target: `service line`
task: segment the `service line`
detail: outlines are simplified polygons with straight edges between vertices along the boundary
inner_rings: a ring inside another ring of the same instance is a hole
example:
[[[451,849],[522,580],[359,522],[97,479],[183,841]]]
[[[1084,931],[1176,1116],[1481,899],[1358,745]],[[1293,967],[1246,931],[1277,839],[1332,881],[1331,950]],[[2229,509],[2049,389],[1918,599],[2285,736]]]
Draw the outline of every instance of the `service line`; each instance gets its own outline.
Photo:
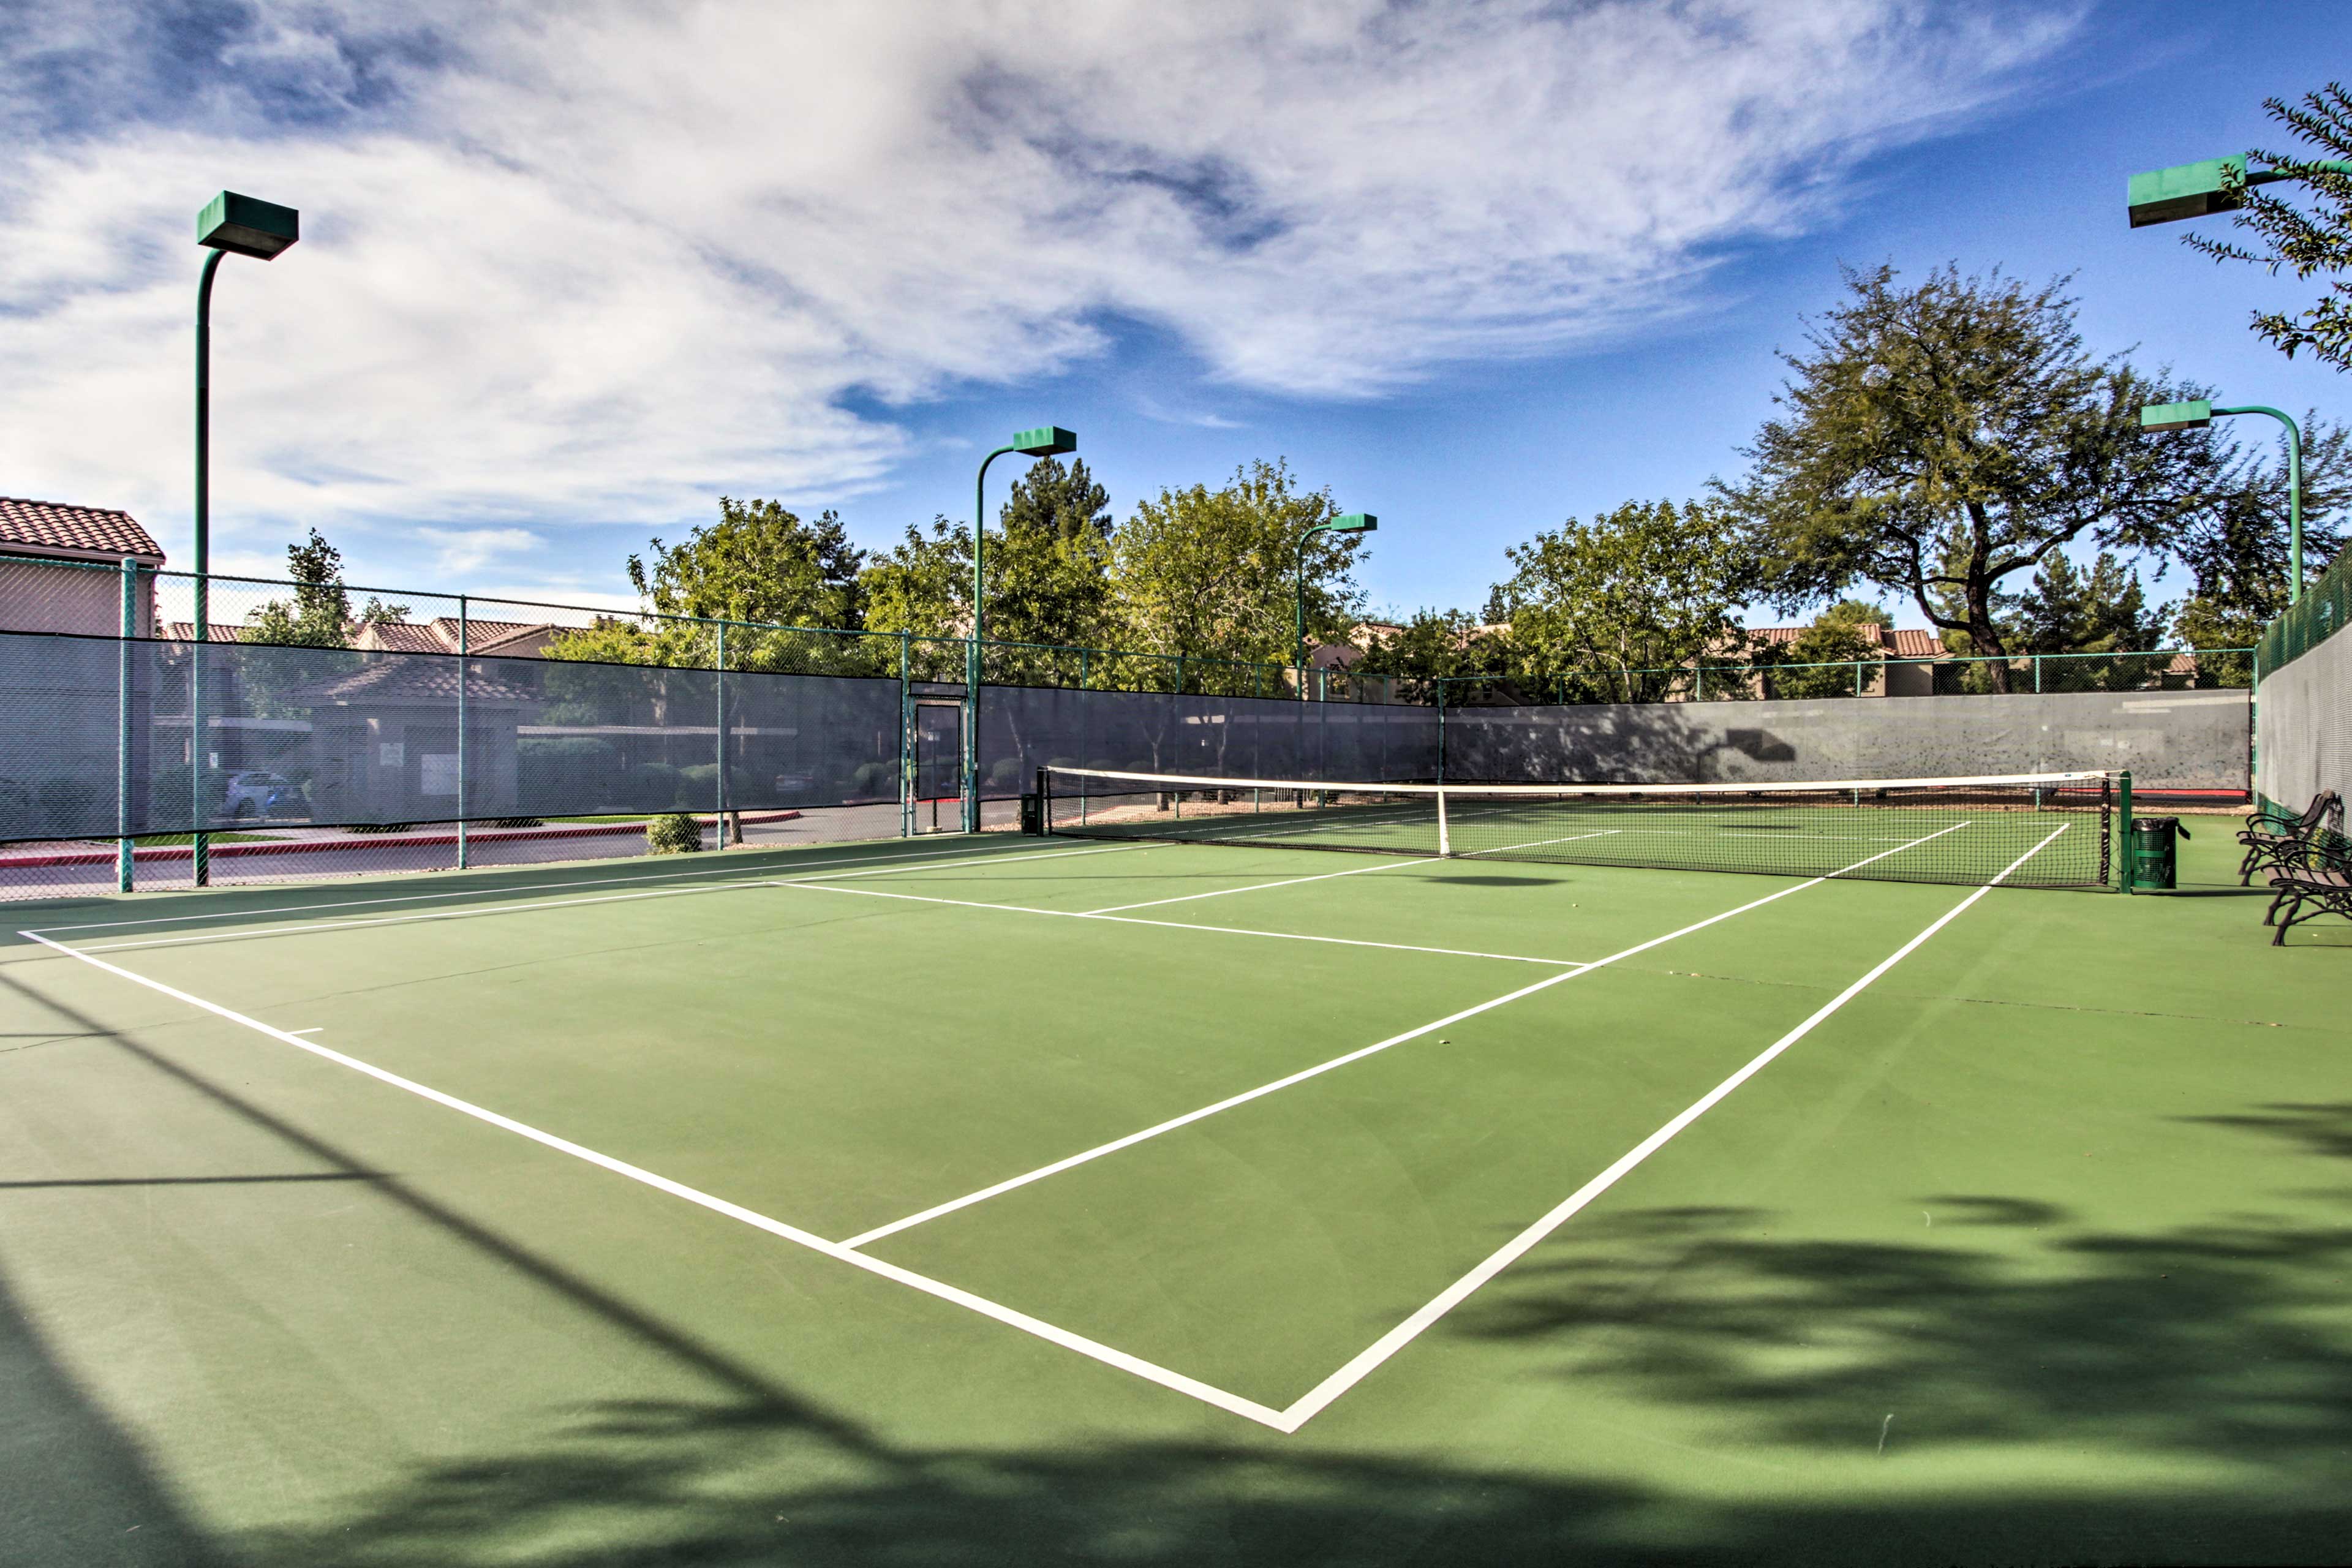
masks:
[[[1831,873],[1801,882],[1517,990],[1185,1113],[855,1236],[842,1245],[859,1247],[1160,1136],[1473,1017],[1785,898],[1969,825],[1958,822],[1894,849],[1885,850]]]

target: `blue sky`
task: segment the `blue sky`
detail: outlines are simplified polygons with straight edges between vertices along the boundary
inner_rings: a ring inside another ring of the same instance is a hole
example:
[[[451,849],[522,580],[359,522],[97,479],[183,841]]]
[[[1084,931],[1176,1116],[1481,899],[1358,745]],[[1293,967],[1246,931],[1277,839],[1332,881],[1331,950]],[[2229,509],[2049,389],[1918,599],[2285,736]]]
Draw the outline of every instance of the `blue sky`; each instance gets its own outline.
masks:
[[[216,295],[215,565],[272,571],[287,539],[316,521],[344,549],[356,580],[619,601],[628,551],[709,517],[720,492],[839,510],[861,544],[885,545],[910,521],[968,513],[976,457],[1018,426],[1068,425],[1117,507],[1269,457],[1383,523],[1362,576],[1378,607],[1477,606],[1513,542],[1633,498],[1685,497],[1736,471],[1808,314],[1836,300],[1839,263],[2074,274],[2088,342],[2213,384],[2230,397],[2341,415],[2345,379],[2257,342],[2245,318],[2312,290],[2189,252],[2174,229],[2126,230],[2122,184],[2131,171],[2280,141],[2260,104],[2352,72],[2343,3],[1910,5],[1904,0],[1416,6],[1319,0],[1290,7],[977,5],[830,6],[565,7],[561,28],[522,7],[249,5],[122,5],[47,6],[7,40],[9,138],[27,151],[0,179],[15,239],[0,264],[0,492],[131,509],[186,562],[191,216],[222,184],[302,208],[304,242],[268,268],[231,258]]]

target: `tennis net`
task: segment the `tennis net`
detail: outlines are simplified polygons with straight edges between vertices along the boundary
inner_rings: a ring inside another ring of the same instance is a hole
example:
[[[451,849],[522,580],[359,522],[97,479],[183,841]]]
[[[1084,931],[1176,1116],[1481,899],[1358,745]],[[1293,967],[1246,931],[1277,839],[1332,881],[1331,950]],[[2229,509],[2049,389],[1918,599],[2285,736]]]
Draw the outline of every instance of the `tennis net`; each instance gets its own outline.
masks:
[[[1046,767],[1038,773],[1041,828],[1055,836],[1237,844],[1486,859],[1985,885],[2090,888],[2109,879],[2114,775],[2098,773],[1780,784],[1441,785],[1257,779]]]

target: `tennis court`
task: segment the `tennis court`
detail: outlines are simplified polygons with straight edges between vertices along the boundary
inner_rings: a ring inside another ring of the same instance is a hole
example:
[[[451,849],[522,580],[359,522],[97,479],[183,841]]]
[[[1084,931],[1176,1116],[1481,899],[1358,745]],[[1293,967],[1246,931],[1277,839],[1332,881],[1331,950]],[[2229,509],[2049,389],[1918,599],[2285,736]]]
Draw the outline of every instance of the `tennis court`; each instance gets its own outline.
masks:
[[[990,836],[17,907],[5,954],[5,1153],[16,1471],[46,1479],[19,1521],[51,1562],[1498,1561],[1598,1552],[1621,1561],[2326,1557],[2346,1539],[2352,1368],[2342,962],[2352,933],[2316,924],[2272,951],[2217,820],[2185,848],[2183,890],[2162,898],[2009,886],[2051,843],[2039,832],[1969,887],[1867,879],[1866,859],[1935,854],[1944,821],[1851,810],[1808,821],[1847,856],[1832,878],[1097,837]]]

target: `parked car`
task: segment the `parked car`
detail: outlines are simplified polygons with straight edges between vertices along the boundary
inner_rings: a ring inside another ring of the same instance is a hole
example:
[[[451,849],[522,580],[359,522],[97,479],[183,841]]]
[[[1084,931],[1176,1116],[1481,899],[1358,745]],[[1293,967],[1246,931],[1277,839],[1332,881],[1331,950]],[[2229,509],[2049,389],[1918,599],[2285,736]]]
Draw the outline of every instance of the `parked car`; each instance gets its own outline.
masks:
[[[280,773],[257,770],[236,773],[228,776],[222,809],[225,816],[240,819],[261,817],[300,817],[309,816],[309,805],[299,784]]]

